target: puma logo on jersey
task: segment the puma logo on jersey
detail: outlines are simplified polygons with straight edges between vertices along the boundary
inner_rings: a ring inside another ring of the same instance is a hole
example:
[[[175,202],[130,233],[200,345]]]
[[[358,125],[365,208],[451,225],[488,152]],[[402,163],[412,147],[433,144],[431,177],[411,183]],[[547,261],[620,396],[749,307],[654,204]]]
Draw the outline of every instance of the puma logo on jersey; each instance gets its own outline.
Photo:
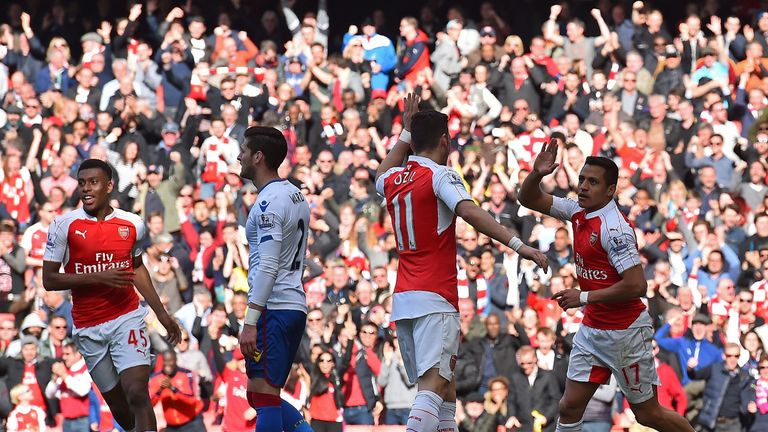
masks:
[[[83,231],[75,230],[75,234],[82,236],[83,239],[86,239],[86,236],[87,230]]]
[[[142,355],[142,356],[146,356],[146,354],[145,350],[140,349],[136,348],[136,351]]]

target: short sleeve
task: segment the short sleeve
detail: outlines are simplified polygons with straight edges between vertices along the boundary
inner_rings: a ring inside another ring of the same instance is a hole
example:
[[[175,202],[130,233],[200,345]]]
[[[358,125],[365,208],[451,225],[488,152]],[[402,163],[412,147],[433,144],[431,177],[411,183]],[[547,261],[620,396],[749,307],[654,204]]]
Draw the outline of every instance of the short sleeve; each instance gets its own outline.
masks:
[[[570,221],[573,215],[574,214],[582,210],[582,209],[577,202],[571,199],[553,196],[553,202],[549,213],[551,216],[564,221]]]
[[[65,223],[59,218],[54,219],[49,228],[46,246],[44,256],[44,261],[56,262],[60,263],[63,262],[67,248],[67,236],[68,224]]]
[[[375,184],[376,191],[381,197],[385,197],[384,192],[384,187],[385,181],[391,174],[403,168],[397,167],[393,167],[388,170],[377,178]]]
[[[139,220],[138,222],[134,224],[136,229],[136,239],[134,245],[133,256],[136,257],[141,256],[143,253],[142,247],[143,241],[146,234],[146,227],[143,222],[144,221]]]
[[[436,173],[437,177],[433,182],[435,194],[453,213],[460,202],[466,200],[472,200],[471,196],[467,190],[460,176],[452,169],[447,167]]]
[[[619,274],[635,266],[640,264],[640,258],[636,243],[634,231],[626,224],[619,224],[618,227],[607,226],[603,232],[602,245],[608,256],[609,261]]]

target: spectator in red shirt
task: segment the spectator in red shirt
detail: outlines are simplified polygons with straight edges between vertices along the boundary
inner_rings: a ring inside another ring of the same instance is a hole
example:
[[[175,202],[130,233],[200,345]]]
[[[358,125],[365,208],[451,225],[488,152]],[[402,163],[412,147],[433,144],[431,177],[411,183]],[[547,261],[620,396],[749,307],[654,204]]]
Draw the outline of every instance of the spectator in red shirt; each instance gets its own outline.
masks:
[[[149,389],[152,404],[162,403],[164,417],[168,426],[165,430],[169,432],[183,432],[202,431],[206,430],[202,417],[203,402],[200,398],[199,391],[198,377],[189,370],[177,367],[175,350],[168,350],[162,355],[163,365],[162,371],[153,375],[149,383]]]
[[[312,429],[316,432],[341,432],[343,428],[343,422],[342,409],[344,405],[341,376],[345,375],[348,359],[341,359],[337,365],[336,357],[332,352],[323,351],[318,357],[312,370],[309,409]],[[352,350],[345,350],[346,357],[350,354]]]
[[[222,432],[253,432],[256,422],[256,410],[249,406],[246,392],[248,379],[246,375],[245,361],[240,349],[233,350],[233,360],[226,365],[221,374],[222,380],[226,387],[225,394],[225,398],[226,404],[224,410],[222,428]],[[319,431],[313,428],[317,432]]]
[[[93,384],[83,357],[74,344],[69,343],[64,345],[62,355],[64,362],[57,362],[52,365],[53,378],[47,385],[45,392],[47,398],[56,398],[60,400],[60,409],[64,419],[62,427],[63,432],[77,432],[89,430],[89,394]]]
[[[376,348],[378,337],[378,328],[373,322],[362,323],[359,333],[359,341],[353,341],[351,358],[348,367],[343,375],[343,391],[345,404],[344,413],[345,424],[374,425],[374,419],[382,410],[383,406],[379,399],[379,390],[375,382],[380,372],[382,362],[377,354]]]

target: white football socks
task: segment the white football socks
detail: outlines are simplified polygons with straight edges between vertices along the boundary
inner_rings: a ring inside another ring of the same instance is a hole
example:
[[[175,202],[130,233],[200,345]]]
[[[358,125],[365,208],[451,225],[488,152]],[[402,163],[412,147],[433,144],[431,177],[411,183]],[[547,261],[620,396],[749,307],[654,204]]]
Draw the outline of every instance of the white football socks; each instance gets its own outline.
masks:
[[[413,406],[410,411],[406,429],[409,432],[434,432],[438,429],[440,408],[443,403],[442,398],[432,391],[422,390],[417,393]]]
[[[438,418],[439,419],[438,432],[455,432],[458,430],[455,417],[456,417],[456,402],[443,402],[440,407]]]

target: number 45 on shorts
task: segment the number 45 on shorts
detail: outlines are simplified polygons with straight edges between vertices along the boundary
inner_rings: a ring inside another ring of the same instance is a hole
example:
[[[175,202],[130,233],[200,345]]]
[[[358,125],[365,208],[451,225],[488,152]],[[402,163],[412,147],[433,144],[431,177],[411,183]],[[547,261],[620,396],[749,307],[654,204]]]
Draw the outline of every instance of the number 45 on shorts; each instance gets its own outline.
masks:
[[[147,348],[148,340],[144,330],[142,329],[137,330],[131,329],[128,335],[128,344],[132,345],[138,349],[139,343],[143,348]]]

